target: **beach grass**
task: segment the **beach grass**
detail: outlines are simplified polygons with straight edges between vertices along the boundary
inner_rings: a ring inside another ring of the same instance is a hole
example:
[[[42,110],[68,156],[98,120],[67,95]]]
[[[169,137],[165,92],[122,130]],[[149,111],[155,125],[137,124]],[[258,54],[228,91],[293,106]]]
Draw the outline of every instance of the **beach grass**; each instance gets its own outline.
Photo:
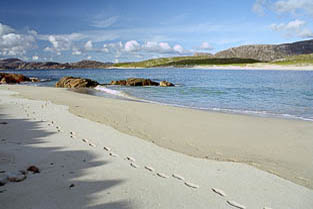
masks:
[[[304,55],[300,55],[292,56],[281,59],[271,62],[271,64],[284,65],[313,65],[313,54],[306,54]]]

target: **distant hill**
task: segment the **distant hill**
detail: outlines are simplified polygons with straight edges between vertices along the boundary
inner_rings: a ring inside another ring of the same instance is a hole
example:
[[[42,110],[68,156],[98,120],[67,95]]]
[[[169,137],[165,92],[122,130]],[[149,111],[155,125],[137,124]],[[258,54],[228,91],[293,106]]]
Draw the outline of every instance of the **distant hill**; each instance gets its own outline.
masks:
[[[129,67],[133,68],[134,67],[142,68],[161,67],[188,67],[206,65],[241,65],[248,64],[259,63],[260,61],[252,59],[236,58],[218,58],[202,56],[188,56],[186,57],[181,57],[163,58],[148,60],[139,62],[135,62],[123,63],[114,64],[113,67],[129,68]]]
[[[26,69],[24,70],[33,69],[77,69],[98,68],[107,68],[114,64],[109,62],[105,63],[89,60],[83,60],[79,62],[72,63],[68,63],[48,62],[26,62],[19,59],[13,58],[9,58],[11,59],[6,59],[0,60],[0,69],[8,69],[6,70],[13,69]]]
[[[217,53],[214,56],[217,58],[247,58],[254,59],[262,61],[271,61],[283,58],[290,56],[305,54],[309,54],[313,53],[313,40],[306,40],[308,41],[303,41],[291,43],[275,45],[248,45],[231,48]]]

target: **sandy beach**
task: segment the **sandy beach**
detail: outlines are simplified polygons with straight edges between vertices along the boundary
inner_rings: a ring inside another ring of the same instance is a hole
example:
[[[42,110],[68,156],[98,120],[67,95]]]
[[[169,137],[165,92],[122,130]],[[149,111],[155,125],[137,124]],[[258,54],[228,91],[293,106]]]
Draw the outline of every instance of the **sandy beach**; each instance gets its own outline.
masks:
[[[313,71],[313,66],[311,65],[282,65],[270,64],[259,63],[255,64],[248,64],[244,66],[236,65],[226,65],[224,66],[220,65],[200,66],[195,66],[191,68],[196,69],[209,69],[214,70],[219,69],[226,70],[224,69],[231,70],[271,70],[275,71],[279,70],[301,71]]]
[[[42,171],[38,174],[28,174],[24,182],[10,183],[0,187],[0,208],[222,208],[312,208],[313,202],[313,167],[312,163],[313,155],[313,123],[302,121],[266,118],[209,112],[121,100],[108,99],[55,88],[19,86],[0,86],[0,122],[7,122],[1,124],[0,169],[2,173],[15,172],[30,165],[36,165]]]
[[[186,66],[186,68],[197,69],[218,70],[257,70],[284,71],[288,70],[289,71],[313,71],[313,65],[290,65],[292,64],[286,65],[271,64],[261,63],[257,63],[255,64],[235,65],[228,65],[230,64],[224,65],[206,65],[190,66]],[[108,68],[115,69],[147,69],[144,67],[110,67]],[[174,67],[167,67],[170,68],[176,68]]]

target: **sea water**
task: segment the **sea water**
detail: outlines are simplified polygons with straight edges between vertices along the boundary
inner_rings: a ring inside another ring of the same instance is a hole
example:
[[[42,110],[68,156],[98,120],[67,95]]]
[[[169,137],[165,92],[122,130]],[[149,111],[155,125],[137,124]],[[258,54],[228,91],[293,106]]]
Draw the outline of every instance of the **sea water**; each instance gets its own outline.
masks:
[[[44,82],[34,85],[54,86],[56,81],[63,76],[73,76],[93,79],[101,83],[108,83],[112,80],[126,79],[132,77],[148,78],[157,81],[166,80],[175,84],[177,87],[132,87],[110,86],[98,88],[93,93],[94,95],[107,97],[120,98],[125,98],[177,106],[206,110],[250,114],[262,116],[292,118],[313,121],[313,71],[296,71],[242,70],[219,70],[176,68],[154,68],[150,69],[76,69],[54,70],[33,70],[5,71],[10,72],[21,73],[27,76],[36,77],[43,79],[49,79],[49,82]]]

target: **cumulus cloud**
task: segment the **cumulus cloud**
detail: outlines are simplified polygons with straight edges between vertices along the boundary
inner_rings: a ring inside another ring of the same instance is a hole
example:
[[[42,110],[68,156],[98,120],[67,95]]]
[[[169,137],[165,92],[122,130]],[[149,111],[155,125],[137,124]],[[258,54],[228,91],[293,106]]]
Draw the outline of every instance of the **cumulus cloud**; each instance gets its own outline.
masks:
[[[153,42],[149,41],[143,44],[142,43],[141,50],[144,52],[148,52],[160,54],[183,54],[188,53],[188,51],[184,49],[181,45],[177,44],[176,45],[172,47],[166,42]]]
[[[213,50],[213,48],[208,42],[204,42],[200,45],[199,49],[209,51],[209,50]]]
[[[35,47],[36,45],[36,41],[35,36],[29,33],[25,34],[17,33],[14,29],[7,25],[0,23],[0,55],[3,56],[18,56],[25,55],[27,50],[28,50]]]
[[[40,58],[38,56],[34,56],[33,55],[32,60],[36,61]]]
[[[289,23],[273,24],[271,25],[271,29],[275,31],[281,32],[285,34],[287,36],[293,37],[308,38],[313,38],[313,32],[306,28],[305,29],[306,22],[301,20],[296,19],[296,20],[288,22]]]
[[[76,41],[78,41],[84,38],[85,38],[82,34],[76,33],[71,33],[73,34],[55,35],[38,35],[38,38],[41,40],[45,40],[50,42],[51,46],[46,47],[44,50],[45,51],[49,52],[53,52],[59,55],[60,55],[62,51],[66,51],[70,50],[73,46],[73,42]]]
[[[140,48],[140,44],[135,40],[130,40],[132,41],[127,41],[125,44],[125,48],[124,46],[125,51],[129,52],[138,51]]]
[[[82,53],[83,52],[79,49],[75,47],[73,47],[72,50],[72,55],[81,55]]]
[[[252,10],[256,13],[260,15],[264,15],[265,14],[265,10],[267,6],[268,2],[268,0],[256,0],[256,1],[253,6]]]
[[[179,46],[178,44],[174,46],[173,49],[174,51],[180,53],[180,54],[184,53],[184,49],[180,44]]]
[[[295,13],[304,11],[310,14],[311,15],[313,15],[313,1],[311,0],[279,0],[274,4],[274,8],[276,12],[281,13],[291,13],[295,14]]]
[[[85,50],[89,51],[93,50],[93,44],[91,40],[90,40],[86,42],[84,46]]]

